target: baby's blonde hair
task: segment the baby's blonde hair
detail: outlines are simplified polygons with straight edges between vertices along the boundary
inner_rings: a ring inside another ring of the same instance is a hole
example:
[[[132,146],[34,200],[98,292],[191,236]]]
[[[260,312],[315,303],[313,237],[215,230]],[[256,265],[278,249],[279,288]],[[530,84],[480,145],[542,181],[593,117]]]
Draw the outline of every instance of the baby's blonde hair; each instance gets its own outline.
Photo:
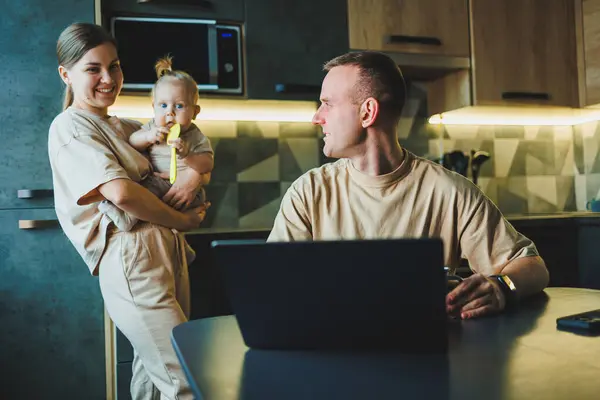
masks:
[[[168,55],[156,61],[155,70],[158,78],[152,89],[152,98],[154,99],[156,89],[160,83],[175,80],[181,81],[185,86],[186,90],[190,95],[193,104],[195,105],[198,103],[199,97],[197,84],[193,77],[184,71],[178,70],[173,70],[172,66],[173,62],[172,63],[173,58]]]

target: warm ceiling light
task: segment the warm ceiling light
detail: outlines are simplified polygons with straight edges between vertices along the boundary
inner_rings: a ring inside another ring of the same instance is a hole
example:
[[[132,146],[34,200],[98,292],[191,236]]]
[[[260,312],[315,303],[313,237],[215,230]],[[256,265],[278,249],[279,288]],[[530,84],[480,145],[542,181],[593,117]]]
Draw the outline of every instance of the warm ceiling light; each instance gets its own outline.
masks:
[[[476,107],[468,107],[439,114],[434,115],[427,120],[430,124],[453,125],[502,125],[525,126],[570,126],[593,121],[600,120],[600,110],[594,109],[577,109],[558,107],[528,107],[478,106]]]
[[[311,122],[316,110],[316,102],[304,101],[249,100],[239,99],[205,99],[201,98],[199,102],[202,110],[196,119],[207,121],[264,121],[287,122]],[[150,97],[146,96],[119,96],[116,103],[108,111],[121,117],[130,118],[148,119],[153,118],[153,111]]]

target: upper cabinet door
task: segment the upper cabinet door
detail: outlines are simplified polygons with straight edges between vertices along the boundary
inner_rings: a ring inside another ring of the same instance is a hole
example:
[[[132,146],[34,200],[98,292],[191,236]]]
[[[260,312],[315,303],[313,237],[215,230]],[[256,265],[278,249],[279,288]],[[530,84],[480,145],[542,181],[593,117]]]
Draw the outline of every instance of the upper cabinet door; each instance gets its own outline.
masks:
[[[574,0],[504,0],[500,1],[472,0],[472,40],[474,76],[474,101],[475,105],[496,104],[509,104],[513,102],[523,102],[548,105],[579,107],[578,79],[574,4]]]
[[[583,59],[585,78],[585,96],[582,100],[582,106],[586,106],[595,105],[600,103],[600,0],[580,0],[582,3],[582,9],[583,41],[582,46],[584,55]]]
[[[431,54],[448,56],[469,57],[469,29],[468,6],[468,0],[348,0],[348,13],[350,48],[421,54]]]
[[[246,49],[247,93],[250,99],[318,100],[320,87],[324,74],[322,67],[325,62],[332,58],[348,51],[346,0],[313,0],[293,1],[271,0],[252,0],[246,2],[245,33]]]

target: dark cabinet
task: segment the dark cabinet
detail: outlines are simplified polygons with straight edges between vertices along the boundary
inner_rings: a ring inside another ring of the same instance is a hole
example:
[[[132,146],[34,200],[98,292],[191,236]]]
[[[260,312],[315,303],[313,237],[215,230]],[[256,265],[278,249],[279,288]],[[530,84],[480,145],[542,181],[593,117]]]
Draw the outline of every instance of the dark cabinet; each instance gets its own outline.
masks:
[[[0,254],[0,399],[102,399],[106,398],[104,357],[103,306],[97,279],[91,276],[87,267],[56,223],[46,221],[57,219],[53,208],[52,181],[47,149],[49,125],[61,110],[63,85],[57,73],[56,42],[62,30],[75,21],[94,22],[94,1],[66,0],[32,0],[24,2],[3,2],[0,42],[0,63],[7,72],[0,76],[0,139]],[[38,229],[19,229],[19,220],[23,227],[42,226]]]
[[[93,277],[77,252],[67,239],[58,225],[52,223],[56,217],[53,209],[30,209],[26,210],[0,210],[0,320],[3,324],[0,330],[1,378],[0,391],[2,399],[105,399],[105,390],[103,304],[97,278]],[[20,221],[23,226],[42,225],[41,229],[19,229]]]
[[[348,51],[347,5],[345,0],[319,1],[315,0],[295,1],[265,0],[246,1],[245,7],[247,92],[249,99],[318,100],[321,82],[324,75],[322,65],[330,59]]]
[[[152,0],[141,2],[137,0],[102,0],[102,15],[109,18],[113,15],[118,15],[122,16],[129,15],[167,17],[197,18],[210,19],[221,21],[233,21],[242,22],[244,15],[244,0]],[[106,18],[103,22],[107,24],[110,23]],[[191,38],[190,45],[194,44]],[[251,2],[254,0],[247,0]]]
[[[600,238],[600,218],[594,213],[585,213],[577,215],[570,216],[565,215],[545,218],[528,218],[509,219],[515,228],[534,242],[546,264],[550,274],[550,286],[559,287],[579,287],[595,289],[600,289],[600,254],[597,249]]]
[[[578,246],[579,226],[575,219],[555,219],[547,219],[543,222],[527,220],[511,221],[515,228],[534,242],[540,254],[545,261],[550,274],[550,281],[549,286],[558,287],[578,287],[582,286],[579,278],[579,250]]]

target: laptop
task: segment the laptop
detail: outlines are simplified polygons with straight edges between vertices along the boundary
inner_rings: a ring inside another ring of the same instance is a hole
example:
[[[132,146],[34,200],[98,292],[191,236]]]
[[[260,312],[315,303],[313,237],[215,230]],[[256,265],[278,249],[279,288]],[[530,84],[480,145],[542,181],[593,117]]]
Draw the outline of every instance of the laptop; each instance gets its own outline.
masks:
[[[258,349],[398,349],[410,352],[439,352],[447,349],[447,318],[445,308],[446,286],[442,240],[434,238],[415,239],[356,240],[346,241],[265,242],[260,240],[227,240],[211,242],[216,266],[221,271],[228,297],[246,346]]]

